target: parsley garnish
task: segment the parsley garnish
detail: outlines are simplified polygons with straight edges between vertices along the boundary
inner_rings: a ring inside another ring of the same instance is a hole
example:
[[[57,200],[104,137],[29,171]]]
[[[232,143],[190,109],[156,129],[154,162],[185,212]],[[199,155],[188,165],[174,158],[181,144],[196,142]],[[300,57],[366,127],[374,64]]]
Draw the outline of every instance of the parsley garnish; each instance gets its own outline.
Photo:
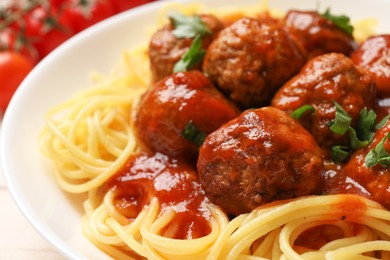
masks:
[[[334,15],[330,13],[330,8],[328,8],[324,13],[320,14],[322,16],[327,19],[331,21],[338,27],[349,35],[352,36],[353,30],[354,29],[352,25],[350,23],[350,19],[348,16],[342,15]]]
[[[182,136],[187,140],[195,144],[199,148],[202,144],[204,141],[206,137],[206,134],[202,132],[193,124],[192,120],[190,120],[182,132]]]
[[[357,133],[354,128],[350,127],[348,129],[350,145],[352,149],[352,150],[356,150],[360,148],[368,146],[371,141],[371,140],[364,139],[362,140],[358,138]]]
[[[172,22],[174,27],[173,34],[175,36],[178,38],[192,38],[196,36],[197,35],[203,36],[207,34],[211,34],[211,33],[210,29],[206,26],[198,15],[192,16],[187,16],[180,14],[169,16]]]
[[[375,123],[377,116],[375,112],[371,109],[369,110],[365,107],[366,108],[362,109],[359,115],[359,119],[356,128],[357,137],[361,140],[367,140],[370,142],[372,141],[375,129]]]
[[[331,149],[331,155],[332,159],[336,162],[343,162],[347,161],[350,155],[349,147],[348,146],[344,146],[336,145],[338,146],[333,146]]]
[[[193,66],[202,61],[206,51],[202,49],[202,45],[201,36],[197,35],[194,39],[189,49],[188,50],[182,57],[174,66],[173,71],[174,73],[179,72],[187,71],[187,70],[192,68]]]
[[[314,107],[311,105],[304,105],[300,107],[293,111],[290,115],[292,118],[299,120],[306,111],[314,112]]]
[[[383,127],[388,120],[389,120],[390,116],[390,114],[386,116],[376,125],[374,130],[376,131]]]
[[[329,126],[331,131],[337,134],[342,135],[349,129],[352,119],[344,109],[335,101],[334,102],[334,103],[336,107],[336,112],[335,119],[330,122]]]
[[[379,142],[375,148],[369,151],[365,158],[365,163],[367,167],[371,167],[374,166],[379,163],[383,166],[387,166],[390,165],[390,154],[385,150],[384,145],[385,141],[389,138],[390,133],[386,134],[383,139]]]
[[[375,122],[377,117],[376,113],[372,109],[368,110],[366,107],[361,110],[357,124],[355,129],[350,126],[351,122],[351,118],[345,110],[335,101],[336,111],[335,119],[331,121],[328,125],[331,131],[335,133],[340,135],[344,135],[348,130],[349,138],[349,146],[333,146],[331,152],[332,159],[337,162],[342,162],[348,159],[350,151],[349,150],[353,151],[363,147],[367,146],[372,142],[375,131],[381,128],[386,123],[390,116],[390,114],[383,119],[375,126]],[[377,158],[376,153],[373,149],[366,157],[372,159],[367,159],[371,164],[377,160],[372,158]],[[389,165],[390,163],[390,156],[389,159]],[[380,153],[381,156],[384,153]],[[383,161],[386,159],[380,159]]]

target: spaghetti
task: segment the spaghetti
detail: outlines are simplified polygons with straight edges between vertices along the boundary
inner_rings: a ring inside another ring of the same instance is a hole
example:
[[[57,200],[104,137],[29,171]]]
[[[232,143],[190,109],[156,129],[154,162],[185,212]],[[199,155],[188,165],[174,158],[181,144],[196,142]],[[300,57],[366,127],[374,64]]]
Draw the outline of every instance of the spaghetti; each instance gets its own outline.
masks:
[[[271,203],[245,214],[229,219],[222,209],[205,200],[202,210],[206,215],[208,233],[191,239],[173,238],[169,235],[169,228],[174,227],[178,211],[177,204],[162,203],[158,197],[152,196],[134,217],[126,217],[118,208],[116,199],[120,190],[115,186],[107,186],[104,193],[101,188],[117,174],[133,155],[138,154],[141,149],[138,144],[129,118],[140,97],[150,85],[150,75],[148,59],[144,47],[125,53],[121,64],[109,77],[95,76],[95,86],[76,94],[73,98],[49,111],[46,118],[46,126],[40,137],[40,143],[43,153],[55,163],[57,182],[62,189],[71,193],[88,193],[88,198],[84,204],[85,214],[82,221],[83,232],[95,245],[115,259],[147,258],[154,259],[372,259],[376,257],[390,260],[390,212],[377,203],[366,198],[356,195],[333,195],[311,196]],[[310,239],[306,232],[312,234],[319,231],[319,238],[329,231],[333,239],[320,243]]]

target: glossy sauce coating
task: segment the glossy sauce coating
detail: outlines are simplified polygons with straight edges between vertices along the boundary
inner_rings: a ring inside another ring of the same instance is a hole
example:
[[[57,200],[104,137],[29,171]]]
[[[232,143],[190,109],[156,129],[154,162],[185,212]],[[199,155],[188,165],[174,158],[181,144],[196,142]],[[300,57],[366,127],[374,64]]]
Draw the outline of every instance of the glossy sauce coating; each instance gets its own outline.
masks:
[[[390,97],[390,35],[376,35],[378,36],[373,36],[364,41],[355,52],[352,53],[351,58],[354,63],[368,70],[368,71],[375,80],[377,88],[378,97],[383,98]]]
[[[161,206],[159,215],[169,209],[174,210],[176,213],[173,221],[166,227],[162,231],[161,235],[172,238],[181,239],[191,239],[201,237],[209,234],[211,230],[209,225],[210,213],[206,207],[207,199],[198,180],[197,173],[193,167],[177,160],[171,159],[164,155],[157,153],[153,155],[141,154],[132,156],[123,168],[118,172],[102,187],[101,191],[102,197],[108,190],[113,189],[115,193],[114,204],[120,214],[131,220],[136,218],[143,208],[150,203],[151,197],[156,197],[159,201]]]
[[[134,124],[138,138],[145,146],[145,148],[157,152],[161,152],[169,156],[195,160],[198,152],[196,145],[187,140],[182,136],[182,132],[191,119],[193,123],[201,132],[208,134],[215,130],[224,123],[238,116],[240,112],[232,103],[225,98],[201,72],[197,71],[189,71],[174,74],[158,82],[144,94],[134,116]]]
[[[224,125],[207,137],[200,150],[197,166],[199,176],[203,187],[209,199],[214,203],[223,207],[228,213],[236,215],[250,211],[261,205],[272,201],[314,194],[320,190],[321,185],[320,180],[323,169],[322,160],[322,152],[310,134],[294,120],[285,113],[272,107],[267,107],[259,109],[245,111],[237,118]]]
[[[156,32],[152,36],[149,44],[149,48],[148,52],[150,60],[153,81],[156,82],[173,73],[173,68],[174,66],[188,50],[192,43],[193,39],[191,38],[177,38],[173,33],[174,27],[171,20],[171,23],[161,28]],[[210,29],[212,33],[203,37],[202,38],[202,45],[203,49],[206,49],[219,31],[223,29],[223,24],[219,19],[212,15],[204,14],[205,15],[200,15],[202,22]],[[199,64],[198,69],[201,69],[201,64]]]
[[[355,180],[350,177],[346,174],[344,169],[346,165],[342,164],[336,163],[332,161],[325,160],[324,163],[325,170],[322,176],[322,182],[323,184],[321,194],[356,194],[368,198],[373,199],[370,193],[360,184]]]
[[[332,52],[336,52],[348,55],[355,49],[357,45],[352,37],[340,29],[331,21],[323,17],[317,11],[306,11],[290,10],[286,15],[284,19],[284,23],[287,30],[292,37],[303,50],[308,60],[319,55]]]
[[[208,77],[235,103],[244,108],[249,108],[258,107],[270,99],[277,89],[300,69],[304,64],[305,58],[289,35],[278,23],[264,22],[250,18],[244,18],[235,22],[220,32],[217,37],[211,44],[207,50],[203,65],[203,70]]]
[[[356,125],[360,111],[365,107],[372,108],[375,106],[376,92],[374,80],[353,64],[351,60],[342,54],[334,53],[322,55],[312,59],[302,68],[301,72],[290,80],[277,92],[272,101],[272,106],[290,113],[304,105],[311,105],[315,108],[315,112],[310,115],[303,117],[300,122],[313,136],[320,146],[326,150],[335,145],[342,145],[348,143],[348,135],[337,135],[330,130],[328,125],[335,117],[336,108],[334,102],[336,100],[352,119],[351,127]]]

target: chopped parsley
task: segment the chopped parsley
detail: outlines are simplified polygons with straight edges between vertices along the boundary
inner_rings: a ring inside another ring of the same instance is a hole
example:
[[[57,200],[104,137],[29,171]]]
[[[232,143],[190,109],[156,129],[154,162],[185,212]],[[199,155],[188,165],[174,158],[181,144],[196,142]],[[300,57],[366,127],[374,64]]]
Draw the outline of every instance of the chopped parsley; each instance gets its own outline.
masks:
[[[329,126],[331,131],[337,134],[342,135],[346,133],[350,126],[352,119],[344,109],[335,101],[334,102],[334,103],[336,107],[336,112],[335,119],[330,122]]]
[[[357,124],[355,128],[350,126],[352,119],[344,109],[335,101],[336,111],[335,119],[331,121],[328,125],[331,131],[342,136],[348,131],[349,139],[349,146],[343,146],[337,145],[332,147],[331,152],[332,159],[337,162],[343,162],[347,160],[351,152],[369,145],[373,139],[375,131],[384,126],[384,125],[390,117],[390,115],[387,116],[375,125],[377,117],[375,111],[371,109],[363,108],[360,112]],[[368,165],[376,165],[379,161],[383,166],[387,161],[390,166],[390,154],[388,159],[382,143],[372,150],[366,155],[366,166],[371,167]]]
[[[206,134],[202,132],[193,124],[192,120],[190,120],[182,132],[182,136],[187,140],[193,143],[199,148],[203,143],[206,137]]]
[[[348,16],[344,15],[335,15],[331,14],[330,9],[329,7],[324,13],[320,14],[323,17],[331,21],[340,29],[345,32],[349,35],[352,36],[353,30],[354,29],[350,22],[350,18]]]
[[[332,159],[336,162],[344,162],[348,160],[350,155],[349,147],[347,146],[336,145],[331,148],[331,155]]]
[[[178,38],[193,38],[198,35],[203,36],[207,34],[211,34],[211,30],[204,24],[199,15],[190,16],[186,16],[182,14],[178,14],[170,16],[170,18],[174,27],[173,34],[175,36]]]
[[[302,117],[304,113],[308,111],[313,112],[314,112],[314,107],[311,105],[304,105],[300,107],[293,111],[290,115],[292,118],[299,120]]]
[[[202,61],[206,51],[202,49],[202,45],[201,36],[197,35],[194,39],[189,49],[188,50],[182,57],[174,66],[173,71],[174,73],[179,72],[183,72],[188,70],[192,68],[197,64]]]
[[[361,140],[367,140],[370,142],[372,141],[375,130],[375,123],[377,116],[375,112],[371,109],[369,110],[365,107],[366,108],[362,109],[359,115],[359,120],[356,127],[356,133],[357,137]]]
[[[382,165],[383,166],[389,166],[390,164],[390,153],[388,153],[385,149],[384,144],[389,137],[390,133],[388,133],[376,146],[376,147],[369,151],[365,158],[365,163],[367,167],[371,167],[377,165],[378,163]]]

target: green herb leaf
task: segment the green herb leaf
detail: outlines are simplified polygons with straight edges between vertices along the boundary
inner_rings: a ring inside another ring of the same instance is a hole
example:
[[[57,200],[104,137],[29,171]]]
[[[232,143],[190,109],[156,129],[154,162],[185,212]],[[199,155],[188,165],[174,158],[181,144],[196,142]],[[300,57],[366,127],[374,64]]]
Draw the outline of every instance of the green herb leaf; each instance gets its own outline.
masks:
[[[370,141],[366,140],[362,140],[358,138],[356,131],[351,127],[350,126],[348,130],[349,134],[350,145],[352,149],[352,150],[356,150],[360,148],[365,147],[369,145]]]
[[[375,131],[376,131],[382,128],[386,123],[389,119],[390,118],[390,114],[386,116],[375,126]]]
[[[389,138],[390,133],[388,133],[376,146],[376,147],[369,151],[365,158],[365,163],[367,167],[371,167],[374,166],[379,163],[383,166],[387,166],[390,165],[390,153],[389,153],[385,150],[384,145],[385,141]]]
[[[344,146],[336,145],[338,146],[333,146],[331,149],[331,155],[332,159],[336,162],[343,162],[347,161],[350,155],[349,147],[348,146]]]
[[[370,142],[372,141],[375,128],[375,123],[377,116],[375,112],[371,109],[369,111],[366,107],[361,110],[361,111],[359,115],[359,119],[356,128],[356,133],[359,140],[367,140]]]
[[[205,54],[205,50],[201,49],[202,45],[201,38],[198,34],[194,39],[189,49],[175,65],[174,64],[173,72],[181,72],[186,71],[190,69],[195,65],[200,62],[201,62]]]
[[[377,164],[376,154],[374,150],[376,149],[372,149],[372,151],[371,149],[367,155],[366,155],[365,159],[365,163],[367,167],[371,167]]]
[[[350,18],[348,16],[342,15],[334,15],[330,13],[330,8],[328,8],[323,14],[319,14],[322,16],[327,19],[331,21],[338,27],[349,35],[352,36],[353,30],[354,29],[350,22]]]
[[[201,146],[205,139],[207,135],[199,130],[193,123],[192,120],[190,120],[182,132],[182,136],[187,140],[195,144],[198,148]]]
[[[335,101],[334,102],[334,103],[336,107],[336,111],[335,120],[331,122],[330,129],[333,132],[337,134],[342,135],[349,129],[352,120],[351,118],[343,108]]]
[[[293,111],[290,115],[292,118],[299,120],[305,112],[310,111],[310,112],[314,112],[314,107],[311,105],[304,105],[300,107]]]
[[[180,14],[169,16],[174,26],[173,35],[177,37],[178,38],[192,38],[196,36],[197,35],[203,36],[207,34],[211,34],[211,30],[206,26],[198,15],[192,16],[187,16]]]

